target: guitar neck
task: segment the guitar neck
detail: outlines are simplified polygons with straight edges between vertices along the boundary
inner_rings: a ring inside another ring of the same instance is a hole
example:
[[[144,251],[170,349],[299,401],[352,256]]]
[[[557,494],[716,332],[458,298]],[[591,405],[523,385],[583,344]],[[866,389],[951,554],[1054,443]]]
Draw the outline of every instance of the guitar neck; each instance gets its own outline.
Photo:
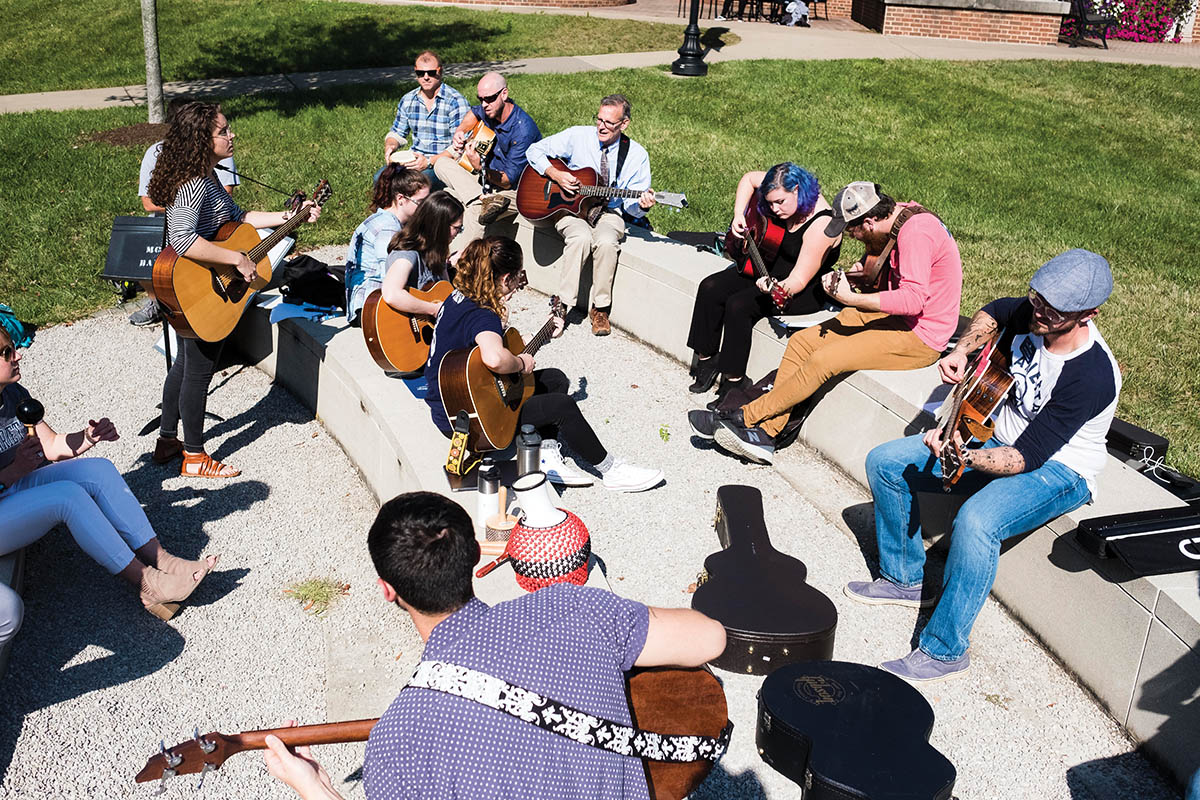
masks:
[[[247,258],[251,261],[257,263],[265,256],[283,239],[287,236],[308,218],[307,208],[303,207],[289,219],[283,223],[247,253]]]
[[[548,342],[552,337],[555,326],[555,317],[551,317],[535,335],[528,342],[522,353],[533,355],[537,352],[539,348]]]
[[[620,189],[613,186],[604,187],[596,186],[588,186],[584,185],[579,187],[579,194],[591,197],[597,197],[607,199],[633,199],[640,198],[643,192],[642,190],[628,189]]]
[[[752,264],[756,278],[770,277],[763,261],[756,242],[752,236],[748,235],[744,239],[746,246],[746,250]]]
[[[342,722],[250,731],[234,734],[226,738],[237,744],[239,751],[265,749],[265,740],[268,735],[275,735],[289,747],[345,743],[366,741],[378,718]]]

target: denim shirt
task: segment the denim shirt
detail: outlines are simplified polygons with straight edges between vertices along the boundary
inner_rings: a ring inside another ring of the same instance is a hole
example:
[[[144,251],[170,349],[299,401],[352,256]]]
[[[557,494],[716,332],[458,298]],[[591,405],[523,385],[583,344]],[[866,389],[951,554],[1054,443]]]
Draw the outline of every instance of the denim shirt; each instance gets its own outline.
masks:
[[[351,323],[356,320],[368,294],[382,285],[388,254],[388,246],[395,234],[402,230],[403,226],[393,213],[384,209],[380,209],[363,221],[356,230],[347,249],[345,278],[347,295],[347,318]]]

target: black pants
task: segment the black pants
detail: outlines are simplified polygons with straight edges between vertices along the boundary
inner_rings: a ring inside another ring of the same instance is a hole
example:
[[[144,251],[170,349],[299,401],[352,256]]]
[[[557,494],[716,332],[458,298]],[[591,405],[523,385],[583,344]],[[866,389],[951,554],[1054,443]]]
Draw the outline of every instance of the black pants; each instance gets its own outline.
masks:
[[[753,279],[744,275],[736,267],[732,267],[710,275],[701,281],[696,297],[687,345],[701,357],[718,356],[717,366],[721,373],[732,376],[743,376],[750,352],[752,329],[758,321],[770,315],[781,313],[790,315],[811,314],[823,308],[827,301],[818,273],[801,292],[793,295],[784,311],[779,312],[768,294],[760,292]]]
[[[609,455],[590,425],[581,413],[575,400],[567,394],[570,382],[564,373],[557,369],[543,369],[534,371],[535,392],[522,407],[519,417],[519,424],[533,424],[542,437],[561,439],[582,459],[592,465],[600,464]]]
[[[180,419],[183,425],[185,449],[191,452],[202,452],[204,448],[203,430],[208,389],[224,344],[224,340],[217,342],[179,338],[179,351],[163,384],[162,412],[160,430],[161,436],[176,437]]]

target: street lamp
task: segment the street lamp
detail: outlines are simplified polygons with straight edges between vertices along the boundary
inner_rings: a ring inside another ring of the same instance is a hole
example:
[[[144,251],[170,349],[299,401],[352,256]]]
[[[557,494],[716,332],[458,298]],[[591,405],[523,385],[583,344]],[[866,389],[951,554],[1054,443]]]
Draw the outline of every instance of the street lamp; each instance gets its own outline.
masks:
[[[702,59],[703,53],[700,43],[700,30],[698,25],[699,9],[701,0],[690,0],[690,8],[689,23],[685,30],[683,43],[677,52],[680,57],[672,63],[671,70],[672,74],[683,76],[703,76],[707,74],[708,68]]]

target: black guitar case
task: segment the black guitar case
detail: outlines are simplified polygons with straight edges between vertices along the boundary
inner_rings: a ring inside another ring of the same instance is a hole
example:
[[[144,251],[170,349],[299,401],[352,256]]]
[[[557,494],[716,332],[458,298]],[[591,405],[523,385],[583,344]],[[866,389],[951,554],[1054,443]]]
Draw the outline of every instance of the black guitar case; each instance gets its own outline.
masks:
[[[932,708],[919,691],[898,677],[876,667],[838,661],[822,661],[788,665],[771,673],[763,682],[759,695],[756,743],[764,762],[805,788],[803,800],[948,800],[957,775],[954,765],[927,742],[935,719]]]
[[[771,545],[764,519],[761,491],[750,486],[728,485],[718,488],[715,528],[724,550],[709,555],[703,564],[707,577],[693,595],[691,607],[721,622],[727,630],[727,647],[711,665],[739,673],[766,674],[788,663],[832,658],[837,620],[836,607],[822,592],[806,584],[807,567],[799,560],[778,551]]]

